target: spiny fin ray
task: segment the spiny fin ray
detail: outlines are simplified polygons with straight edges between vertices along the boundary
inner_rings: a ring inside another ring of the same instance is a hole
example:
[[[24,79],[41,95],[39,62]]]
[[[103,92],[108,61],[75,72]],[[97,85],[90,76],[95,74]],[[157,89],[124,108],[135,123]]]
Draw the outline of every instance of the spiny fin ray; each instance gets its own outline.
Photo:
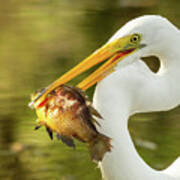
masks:
[[[46,127],[46,130],[51,140],[53,140],[53,133],[50,128]]]
[[[63,143],[70,147],[75,148],[75,145],[73,139],[70,138],[66,136],[63,136],[57,133],[57,135],[56,133],[57,139],[61,140]]]

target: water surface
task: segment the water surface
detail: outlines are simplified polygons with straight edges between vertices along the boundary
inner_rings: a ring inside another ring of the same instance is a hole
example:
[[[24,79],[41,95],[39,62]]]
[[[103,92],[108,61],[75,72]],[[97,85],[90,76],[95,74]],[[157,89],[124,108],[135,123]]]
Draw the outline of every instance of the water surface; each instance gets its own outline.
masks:
[[[90,159],[86,146],[78,141],[76,150],[72,150],[61,143],[57,140],[51,141],[47,135],[43,128],[36,132],[32,129],[36,126],[35,118],[36,119],[35,113],[27,107],[29,100],[29,95],[35,90],[46,86],[58,77],[83,59],[108,40],[112,34],[116,32],[124,23],[133,18],[145,14],[160,14],[166,17],[179,27],[180,25],[179,1],[165,0],[167,1],[159,0],[146,1],[136,0],[122,0],[117,1],[107,0],[91,1],[87,2],[78,0],[74,1],[63,0],[59,1],[38,0],[22,1],[17,2],[8,0],[10,1],[1,1],[0,12],[0,81],[0,179],[7,180],[39,180],[43,179],[64,180],[97,180],[101,179],[101,175],[95,164]],[[159,169],[167,167],[176,157],[180,155],[180,108],[168,112],[147,114],[143,114],[132,117],[130,124],[130,130],[139,152],[145,161],[154,168]],[[71,83],[74,84],[87,75],[86,73]],[[93,88],[87,91],[92,98]]]

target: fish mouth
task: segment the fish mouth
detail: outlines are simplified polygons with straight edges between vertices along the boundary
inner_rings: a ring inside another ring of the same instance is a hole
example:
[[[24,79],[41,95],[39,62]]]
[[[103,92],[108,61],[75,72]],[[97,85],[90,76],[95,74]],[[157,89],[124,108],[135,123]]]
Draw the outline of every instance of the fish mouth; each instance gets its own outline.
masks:
[[[43,99],[52,91],[59,86],[64,84],[68,82],[77,76],[91,68],[96,65],[102,62],[105,62],[100,67],[81,82],[77,85],[77,87],[83,90],[87,90],[88,88],[92,86],[96,83],[100,81],[107,76],[113,72],[114,70],[115,65],[129,55],[135,52],[139,49],[146,46],[144,45],[146,44],[141,44],[141,37],[143,37],[139,34],[132,34],[117,39],[106,44],[97,50],[85,59],[79,64],[63,75],[47,87],[42,90],[32,101],[29,105],[31,108],[37,100]]]

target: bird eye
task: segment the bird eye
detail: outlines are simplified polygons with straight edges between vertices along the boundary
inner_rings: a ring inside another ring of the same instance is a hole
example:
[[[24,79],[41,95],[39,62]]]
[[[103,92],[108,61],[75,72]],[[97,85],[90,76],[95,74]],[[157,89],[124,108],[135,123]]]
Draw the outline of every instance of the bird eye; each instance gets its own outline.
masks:
[[[139,42],[140,36],[137,34],[135,34],[131,37],[130,42],[132,43],[136,43],[138,40]]]

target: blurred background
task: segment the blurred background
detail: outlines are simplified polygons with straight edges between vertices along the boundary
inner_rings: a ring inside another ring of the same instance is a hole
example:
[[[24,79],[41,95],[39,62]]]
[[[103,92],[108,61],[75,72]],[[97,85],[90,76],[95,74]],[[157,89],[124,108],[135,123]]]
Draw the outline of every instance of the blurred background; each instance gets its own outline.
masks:
[[[21,1],[7,0],[0,2],[0,92],[0,179],[7,180],[99,180],[101,179],[100,171],[90,159],[86,146],[78,141],[76,150],[70,149],[57,140],[51,141],[42,127],[39,131],[34,131],[36,116],[34,112],[26,106],[30,100],[29,97],[31,93],[38,89],[46,86],[75,65],[103,44],[126,22],[135,17],[146,14],[159,14],[165,16],[177,26],[180,27],[180,4],[179,0],[95,0],[88,1],[82,0],[34,0]],[[168,166],[176,157],[180,155],[180,108],[168,112],[136,115],[132,117],[129,126],[130,131],[138,151],[145,161],[152,167],[158,169],[162,169]],[[88,74],[86,73],[71,83],[74,84]],[[92,99],[93,88],[87,92]]]

